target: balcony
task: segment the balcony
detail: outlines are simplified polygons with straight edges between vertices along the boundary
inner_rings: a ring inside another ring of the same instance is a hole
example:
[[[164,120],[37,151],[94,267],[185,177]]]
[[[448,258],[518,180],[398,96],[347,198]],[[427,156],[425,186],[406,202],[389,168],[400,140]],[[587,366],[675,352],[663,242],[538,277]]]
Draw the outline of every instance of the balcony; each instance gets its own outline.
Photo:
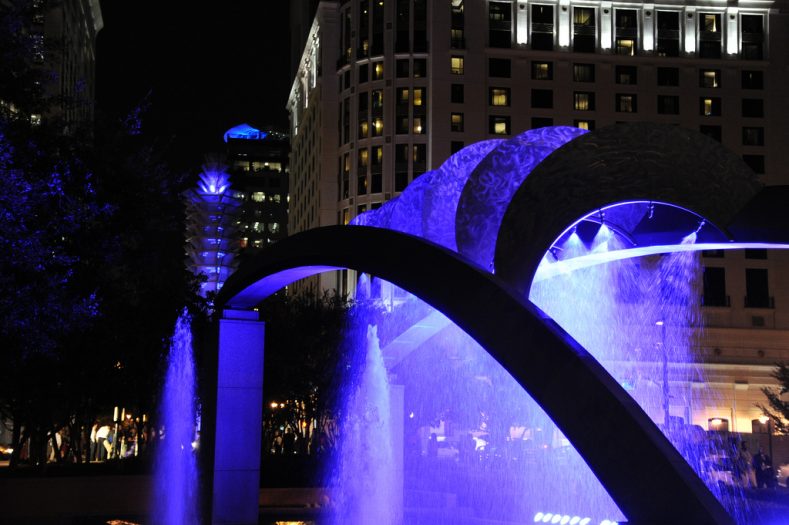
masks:
[[[744,308],[753,308],[774,309],[775,305],[774,296],[744,296]]]
[[[720,295],[704,295],[700,296],[700,306],[709,307],[731,307],[731,300],[729,295],[722,296]]]

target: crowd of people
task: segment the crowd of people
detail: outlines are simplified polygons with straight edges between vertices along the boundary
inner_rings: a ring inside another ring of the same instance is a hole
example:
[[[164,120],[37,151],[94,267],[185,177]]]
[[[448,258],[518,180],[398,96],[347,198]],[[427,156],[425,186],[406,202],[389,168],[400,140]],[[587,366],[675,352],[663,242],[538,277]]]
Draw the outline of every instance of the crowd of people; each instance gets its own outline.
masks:
[[[776,482],[775,475],[770,456],[765,453],[760,446],[756,454],[750,454],[747,441],[742,441],[734,463],[734,475],[736,479],[743,487],[750,488],[773,488]]]
[[[156,441],[164,438],[164,429],[155,427],[148,422],[128,416],[114,421],[109,418],[98,419],[89,427],[82,426],[78,432],[73,432],[74,426],[64,426],[48,435],[46,444],[47,450],[46,457],[48,462],[76,463],[102,462],[112,459],[123,459],[148,454]],[[25,463],[31,458],[30,448],[37,446],[28,439],[22,445],[19,457],[20,462]]]

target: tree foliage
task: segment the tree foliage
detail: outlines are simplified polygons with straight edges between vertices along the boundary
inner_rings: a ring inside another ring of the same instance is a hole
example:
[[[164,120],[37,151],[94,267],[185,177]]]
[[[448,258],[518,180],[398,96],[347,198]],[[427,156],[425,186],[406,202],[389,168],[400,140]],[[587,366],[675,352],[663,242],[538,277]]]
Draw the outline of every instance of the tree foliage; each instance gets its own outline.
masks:
[[[757,406],[772,420],[775,429],[779,432],[784,434],[789,433],[789,401],[784,400],[786,394],[789,393],[789,364],[785,363],[778,363],[773,371],[772,376],[777,380],[780,385],[778,389],[766,388],[761,389],[768,401],[768,405],[760,404]]]
[[[265,403],[267,425],[263,443],[270,443],[280,426],[288,425],[297,430],[299,437],[307,441],[312,437],[309,428],[304,428],[301,422],[315,420],[319,428],[325,428],[333,419],[335,377],[338,364],[341,360],[345,320],[348,304],[344,297],[326,292],[323,296],[308,295],[290,296],[278,295],[270,297],[261,307],[261,319],[266,322],[264,380],[266,396]],[[271,408],[271,402],[282,403],[283,407]]]
[[[25,2],[7,2],[0,8],[0,100],[6,103],[0,108],[0,283],[0,342],[4,367],[0,367],[0,417],[12,421],[16,463],[21,443],[31,439],[30,461],[41,464],[48,438],[65,425],[76,438],[97,416],[111,414],[114,405],[152,411],[164,355],[177,315],[185,305],[202,312],[196,285],[184,265],[183,208],[179,196],[185,180],[172,172],[162,159],[161,149],[113,122],[67,126],[38,93],[44,69],[29,60],[30,46],[21,29],[10,35],[5,29],[24,28]],[[33,107],[45,115],[41,125],[33,125],[28,118]]]

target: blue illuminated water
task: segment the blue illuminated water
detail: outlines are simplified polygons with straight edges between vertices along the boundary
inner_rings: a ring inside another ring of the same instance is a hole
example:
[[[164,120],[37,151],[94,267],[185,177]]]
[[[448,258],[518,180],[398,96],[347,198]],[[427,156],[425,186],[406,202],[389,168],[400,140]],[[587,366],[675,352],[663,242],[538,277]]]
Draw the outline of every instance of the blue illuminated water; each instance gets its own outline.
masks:
[[[531,522],[534,516],[567,517],[590,518],[590,523],[619,522],[626,519],[596,477],[542,409],[488,353],[448,320],[413,351],[394,360],[387,345],[431,310],[424,303],[406,294],[390,315],[370,317],[368,323],[378,322],[381,345],[371,343],[369,334],[350,336],[360,350],[368,371],[348,399],[345,423],[340,429],[342,471],[332,496],[339,518],[335,523],[399,523],[397,515],[387,512],[370,522],[357,516],[372,516],[360,507],[363,503],[391,509],[404,500],[402,523],[488,523]],[[673,443],[740,524],[750,512],[739,489],[723,490],[701,470],[706,456],[721,453],[726,445],[708,437],[700,427],[692,427],[693,411],[712,402],[709,390],[691,388],[705,380],[691,353],[701,329],[698,307],[700,264],[695,252],[684,251],[667,255],[617,260],[568,272],[556,272],[533,286],[529,298],[579,341],[633,397]],[[391,416],[405,418],[404,480],[402,489],[389,483],[397,466],[388,460],[390,441],[377,432],[387,425],[380,421],[390,378],[405,386],[405,411]],[[603,225],[591,239],[570,235],[554,254],[546,254],[543,265],[621,248],[621,240]],[[636,468],[650,470],[639,459],[622,457]],[[381,353],[391,367],[388,374],[382,369]],[[693,233],[682,242],[693,243]]]
[[[350,370],[359,372],[353,380],[349,381],[341,428],[342,441],[335,459],[330,485],[334,488],[333,507],[329,522],[339,525],[350,523],[367,523],[379,525],[395,525],[400,522],[401,510],[395,492],[396,479],[391,421],[389,384],[386,369],[383,362],[376,326],[366,324],[366,319],[361,318],[355,332],[365,334],[356,346],[350,364]]]
[[[195,376],[189,315],[185,312],[178,318],[172,339],[168,359],[168,366],[160,406],[160,423],[164,430],[164,439],[156,444],[155,483],[152,522],[158,525],[188,525],[199,523],[197,507],[197,466],[192,444],[195,439]]]

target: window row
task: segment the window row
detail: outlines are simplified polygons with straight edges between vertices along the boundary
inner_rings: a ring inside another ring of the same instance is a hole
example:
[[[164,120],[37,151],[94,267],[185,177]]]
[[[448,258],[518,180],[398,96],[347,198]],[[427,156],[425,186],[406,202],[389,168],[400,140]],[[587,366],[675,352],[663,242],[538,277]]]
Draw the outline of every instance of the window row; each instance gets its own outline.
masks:
[[[632,56],[644,51],[653,52],[660,56],[678,57],[683,53],[694,53],[703,58],[721,58],[724,50],[729,54],[739,54],[746,59],[762,59],[764,54],[764,15],[757,13],[728,14],[728,21],[724,12],[685,12],[678,10],[660,10],[655,13],[648,7],[642,10],[623,7],[608,8],[573,6],[568,26],[561,27],[556,7],[552,5],[531,4],[530,25],[528,31],[528,42],[535,50],[553,50],[556,45],[583,53],[612,49],[615,53]],[[511,48],[516,27],[513,23],[514,2],[489,1],[488,6],[488,46],[495,48]],[[527,42],[519,20],[516,39],[519,44]],[[561,11],[567,11],[568,6],[562,6]],[[518,10],[526,7],[518,3]],[[729,35],[732,30],[738,34]]]
[[[747,308],[775,308],[775,302],[769,291],[768,270],[759,268],[746,268],[745,275],[746,294],[743,298],[742,305]],[[726,272],[724,267],[705,267],[703,275],[703,294],[700,301],[703,306],[724,307],[730,307],[732,303],[731,297],[727,294],[726,283]]]
[[[381,193],[383,189],[383,175],[385,158],[383,146],[374,146],[370,148],[363,148],[356,151],[355,194],[351,192],[352,157],[351,153],[345,153],[340,162],[340,177],[338,177],[338,200],[347,199],[353,195],[365,195],[369,193]],[[413,173],[414,178],[427,171],[427,144],[395,144],[394,149],[394,166],[395,178],[394,191],[403,191],[408,182],[409,171]]]
[[[488,58],[488,76],[494,78],[512,78],[511,59],[494,58]],[[619,65],[614,67],[614,80],[616,84],[631,85],[638,85],[638,66]],[[722,70],[702,68],[698,70],[698,86],[704,88],[722,88]],[[658,67],[656,80],[658,86],[675,87],[680,86],[680,69],[676,67]],[[550,61],[531,61],[531,79],[536,80],[554,80],[554,63]],[[595,64],[583,63],[573,63],[573,82],[596,82],[596,71]],[[740,88],[745,89],[764,89],[764,71],[742,70]],[[450,56],[450,73],[462,76],[465,72],[465,61],[463,56]]]
[[[678,115],[680,111],[680,97],[676,95],[657,95],[657,114]],[[531,89],[531,107],[538,109],[550,109],[554,108],[553,90],[547,89]],[[504,87],[491,87],[488,91],[488,105],[494,107],[507,107],[511,105],[511,89]],[[764,118],[764,101],[760,99],[741,99],[741,116],[748,118]],[[699,115],[704,116],[720,116],[722,111],[722,103],[720,97],[699,97]],[[595,111],[595,92],[575,91],[573,95],[573,109],[577,111]],[[637,104],[638,94],[615,94],[615,108],[616,112],[633,113],[637,112]],[[463,85],[455,84],[451,90],[451,102],[461,103],[465,100]],[[461,113],[452,113],[459,116]],[[760,128],[746,128],[750,129],[762,129]]]

